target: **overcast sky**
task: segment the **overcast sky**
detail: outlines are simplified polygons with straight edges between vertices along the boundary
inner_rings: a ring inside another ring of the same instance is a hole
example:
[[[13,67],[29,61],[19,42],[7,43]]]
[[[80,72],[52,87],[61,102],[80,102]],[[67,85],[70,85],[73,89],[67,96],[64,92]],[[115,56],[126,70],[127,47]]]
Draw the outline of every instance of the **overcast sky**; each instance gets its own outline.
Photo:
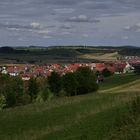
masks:
[[[38,45],[42,46],[57,45],[135,45],[140,46],[140,0],[0,0],[0,46],[7,45],[17,46],[20,45]]]

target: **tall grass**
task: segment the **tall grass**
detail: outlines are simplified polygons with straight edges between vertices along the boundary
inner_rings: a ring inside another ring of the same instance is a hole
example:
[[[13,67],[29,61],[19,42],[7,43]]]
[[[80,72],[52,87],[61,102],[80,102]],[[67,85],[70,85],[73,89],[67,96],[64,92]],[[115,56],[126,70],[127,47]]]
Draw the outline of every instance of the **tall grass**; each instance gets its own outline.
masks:
[[[122,115],[119,114],[120,117],[117,117],[117,119],[115,123],[115,127],[114,131],[111,131],[109,136],[105,139],[108,140],[139,140],[140,138],[140,96],[138,96],[132,101],[131,102],[127,107],[128,107],[128,112]]]

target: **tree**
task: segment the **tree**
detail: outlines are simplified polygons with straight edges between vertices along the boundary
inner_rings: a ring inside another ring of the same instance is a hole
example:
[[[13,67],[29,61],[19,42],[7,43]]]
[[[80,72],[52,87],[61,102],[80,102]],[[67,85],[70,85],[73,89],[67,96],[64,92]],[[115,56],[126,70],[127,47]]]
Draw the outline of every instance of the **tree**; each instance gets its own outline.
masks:
[[[102,71],[102,75],[105,77],[108,77],[112,75],[113,73],[106,68]]]
[[[12,83],[12,88],[13,92],[15,95],[16,101],[16,105],[22,104],[22,99],[24,87],[23,86],[23,82],[21,78],[19,77],[11,77]]]
[[[35,78],[31,78],[29,81],[28,91],[31,98],[31,102],[35,99],[36,99],[38,91],[39,91],[39,88],[37,82]]]
[[[63,81],[62,79],[63,83],[62,81],[63,85],[62,83],[64,89],[66,92],[68,96],[78,95],[77,94],[77,89],[78,83],[76,78],[76,74],[74,73],[67,73],[67,74],[63,76]]]
[[[134,73],[139,74],[140,74],[140,66],[138,65],[139,66],[134,66],[134,70],[135,68]]]
[[[78,94],[83,94],[95,91],[98,89],[98,85],[96,83],[96,76],[94,72],[92,71],[87,67],[83,67],[79,68],[76,72],[76,76],[78,84],[77,91]]]
[[[56,72],[52,72],[50,76],[48,77],[48,81],[49,87],[51,91],[52,92],[56,95],[58,95],[59,91],[60,93],[61,87],[61,79],[60,75]]]
[[[22,99],[21,99],[23,95],[23,82],[21,78],[19,77],[11,77],[8,75],[1,75],[0,78],[0,84],[1,84],[0,88],[0,92],[3,96],[4,94],[5,100],[6,98],[6,103],[7,107],[11,107],[19,104],[22,104]]]

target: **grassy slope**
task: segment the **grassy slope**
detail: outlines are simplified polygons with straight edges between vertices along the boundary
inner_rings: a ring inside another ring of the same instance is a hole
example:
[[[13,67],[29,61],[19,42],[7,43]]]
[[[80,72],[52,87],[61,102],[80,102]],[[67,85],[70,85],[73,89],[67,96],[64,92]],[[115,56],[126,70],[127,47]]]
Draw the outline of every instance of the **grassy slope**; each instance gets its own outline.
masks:
[[[58,99],[53,101],[49,103],[36,105],[37,104],[22,107],[18,107],[13,109],[9,109],[2,112],[0,112],[0,139],[13,140],[55,140],[82,140],[80,139],[87,140],[99,140],[106,136],[108,132],[112,130],[113,124],[119,111],[120,114],[127,111],[127,109],[124,104],[129,101],[135,94],[123,93],[115,93],[111,94],[107,93],[99,93],[67,98]],[[125,84],[139,79],[139,77],[134,75],[124,75],[125,77],[119,76],[112,77],[106,80],[106,82],[101,85],[101,90],[106,90],[117,86],[121,81],[121,84]],[[117,81],[113,83],[112,80]],[[136,82],[137,86],[140,84]]]
[[[11,52],[1,52],[0,50],[0,62],[3,63],[13,63],[11,62],[18,63],[37,63],[41,64],[48,63],[55,63],[78,62],[95,62],[99,60],[100,60],[97,56],[102,53],[103,56],[101,60],[108,58],[112,60],[112,59],[116,58],[116,54],[112,52],[115,52],[115,50],[113,50],[102,48],[85,48],[73,47],[74,48],[68,47],[60,48],[42,48],[18,48]],[[90,55],[95,56],[97,57],[93,58],[95,57],[92,58]],[[82,57],[83,55],[87,55],[86,57]],[[17,50],[19,51],[21,52],[17,52]],[[89,54],[89,57],[88,55]],[[95,60],[96,59],[98,60]]]
[[[108,78],[106,78],[104,82],[100,84],[100,90],[110,90],[110,89],[125,85],[126,84],[133,82],[139,79],[140,79],[140,75],[128,74],[123,74],[119,75],[114,75]]]
[[[98,60],[103,61],[113,61],[117,60],[117,57],[118,55],[119,57],[118,52],[114,52],[112,53],[98,53],[94,54],[96,53],[90,54],[85,54],[80,56],[81,58],[85,58]]]

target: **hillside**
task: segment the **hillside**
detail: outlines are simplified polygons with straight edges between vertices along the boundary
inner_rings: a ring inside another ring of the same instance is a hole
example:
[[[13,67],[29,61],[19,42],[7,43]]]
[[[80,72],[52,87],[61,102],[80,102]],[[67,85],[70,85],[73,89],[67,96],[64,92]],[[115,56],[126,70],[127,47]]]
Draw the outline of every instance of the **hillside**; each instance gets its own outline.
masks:
[[[41,47],[32,46],[28,47],[1,47],[0,50],[0,63],[33,63],[39,64],[54,63],[72,63],[83,62],[81,63],[88,62],[95,62],[108,61],[112,61],[116,60],[121,57],[123,58],[125,56],[140,56],[140,48],[136,47],[126,46],[117,47],[97,46],[72,46],[59,46],[51,47],[45,48],[47,47]]]
[[[123,114],[128,111],[126,104],[127,103],[134,98],[137,92],[130,88],[134,83],[136,87],[140,86],[139,80],[140,76],[134,75],[119,75],[108,78],[105,82],[100,85],[100,89],[98,93],[79,96],[73,97],[66,97],[58,99],[55,99],[50,102],[42,104],[33,104],[21,107],[18,107],[11,109],[4,110],[3,112],[0,112],[0,139],[7,140],[51,140],[95,140],[100,140],[106,137],[109,133],[113,131],[114,129],[113,125],[119,115]],[[124,91],[120,90],[123,86]]]

